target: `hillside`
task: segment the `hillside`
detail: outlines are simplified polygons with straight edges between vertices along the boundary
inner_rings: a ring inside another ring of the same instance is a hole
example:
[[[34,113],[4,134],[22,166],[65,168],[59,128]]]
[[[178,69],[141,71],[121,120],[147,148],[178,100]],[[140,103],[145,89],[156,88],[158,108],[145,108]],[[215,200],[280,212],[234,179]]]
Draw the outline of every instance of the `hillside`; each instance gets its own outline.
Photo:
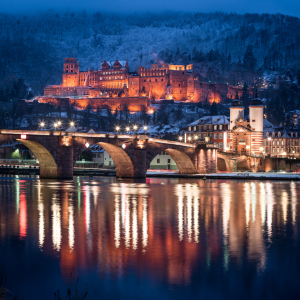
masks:
[[[225,81],[232,80],[232,71],[238,69],[243,62],[246,51],[249,46],[254,56],[247,66],[248,71],[261,70],[283,71],[287,68],[293,68],[299,65],[300,59],[300,19],[284,15],[254,14],[239,15],[235,14],[213,13],[208,14],[200,13],[177,13],[118,15],[100,13],[88,14],[84,12],[72,12],[58,13],[53,10],[27,16],[0,14],[0,76],[2,85],[8,85],[17,77],[23,77],[32,88],[34,93],[41,93],[46,84],[57,84],[61,82],[62,65],[64,57],[73,55],[79,59],[81,69],[98,68],[102,59],[110,60],[127,58],[132,72],[140,65],[149,66],[152,62],[161,61],[177,63],[195,63],[197,75],[203,80]],[[243,72],[238,76],[243,77]]]

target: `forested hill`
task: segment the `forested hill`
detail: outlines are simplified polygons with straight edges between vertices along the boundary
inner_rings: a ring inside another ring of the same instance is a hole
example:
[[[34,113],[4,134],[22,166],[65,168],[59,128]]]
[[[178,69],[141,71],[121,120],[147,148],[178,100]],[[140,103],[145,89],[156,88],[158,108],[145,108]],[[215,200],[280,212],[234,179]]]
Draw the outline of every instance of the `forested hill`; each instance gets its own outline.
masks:
[[[256,14],[248,14],[242,15],[218,13],[205,14],[201,13],[177,13],[120,15],[106,14],[98,12],[91,14],[84,12],[62,12],[49,11],[27,16],[0,14],[0,70],[1,84],[5,85],[15,77],[23,77],[36,93],[42,92],[46,84],[57,84],[61,82],[63,58],[74,55],[80,61],[80,69],[99,68],[102,59],[110,60],[117,59],[123,60],[128,59],[131,70],[136,70],[139,65],[148,66],[159,59],[168,62],[196,63],[200,64],[209,62],[228,69],[238,63],[243,64],[247,47],[250,52],[250,61],[246,67],[250,69],[263,69],[283,71],[287,68],[297,67],[300,61],[300,19],[284,15]]]

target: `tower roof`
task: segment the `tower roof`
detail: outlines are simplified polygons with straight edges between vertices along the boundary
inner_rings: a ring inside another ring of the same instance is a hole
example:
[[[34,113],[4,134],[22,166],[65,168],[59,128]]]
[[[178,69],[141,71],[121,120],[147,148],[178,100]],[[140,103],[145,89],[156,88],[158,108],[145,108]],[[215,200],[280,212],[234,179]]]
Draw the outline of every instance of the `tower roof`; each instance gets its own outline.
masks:
[[[255,96],[251,101],[249,106],[262,106],[262,107],[264,106],[262,101],[260,101],[262,100],[258,98],[258,93],[256,88],[255,95]]]
[[[239,107],[244,108],[243,103],[241,100],[237,99],[233,100],[230,107]]]

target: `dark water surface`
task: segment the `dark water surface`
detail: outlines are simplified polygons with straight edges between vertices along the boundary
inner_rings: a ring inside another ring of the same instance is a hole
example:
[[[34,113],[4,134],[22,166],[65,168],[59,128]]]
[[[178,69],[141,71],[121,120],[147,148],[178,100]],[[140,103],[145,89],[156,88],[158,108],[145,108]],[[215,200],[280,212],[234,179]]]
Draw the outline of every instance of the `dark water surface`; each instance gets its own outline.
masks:
[[[0,263],[4,264],[8,277],[8,284],[25,299],[54,299],[54,292],[58,289],[65,294],[72,273],[72,285],[79,275],[80,291],[86,283],[91,285],[87,299],[300,299],[300,184],[295,182],[207,180],[179,179],[160,179],[150,178],[143,181],[124,181],[120,184],[113,178],[76,178],[72,181],[40,180],[35,178],[19,178],[9,179],[1,178],[0,186]]]

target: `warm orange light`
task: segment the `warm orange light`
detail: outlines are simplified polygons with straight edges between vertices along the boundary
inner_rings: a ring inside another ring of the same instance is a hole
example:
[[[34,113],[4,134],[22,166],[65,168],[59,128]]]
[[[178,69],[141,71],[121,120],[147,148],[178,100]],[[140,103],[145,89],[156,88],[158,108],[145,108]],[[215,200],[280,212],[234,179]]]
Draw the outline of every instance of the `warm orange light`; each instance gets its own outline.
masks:
[[[25,134],[21,134],[21,139],[26,140],[27,139],[27,135]]]

